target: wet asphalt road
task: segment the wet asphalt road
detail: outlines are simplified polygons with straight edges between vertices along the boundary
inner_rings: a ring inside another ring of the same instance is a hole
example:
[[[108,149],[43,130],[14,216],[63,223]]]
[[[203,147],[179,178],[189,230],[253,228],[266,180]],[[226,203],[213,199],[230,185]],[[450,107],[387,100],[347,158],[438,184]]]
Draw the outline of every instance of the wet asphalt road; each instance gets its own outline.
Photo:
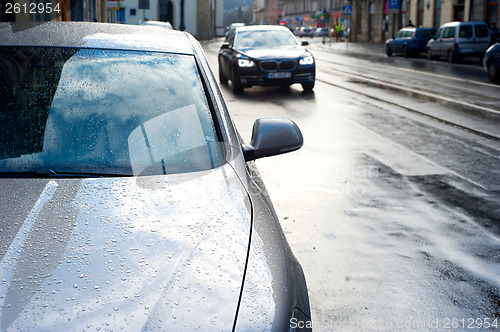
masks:
[[[367,56],[356,52],[361,47],[351,43],[349,52],[344,52],[338,44],[329,49],[314,41],[310,48],[317,59],[318,79],[313,94],[304,94],[300,86],[293,86],[288,90],[255,87],[246,90],[242,96],[234,96],[227,85],[222,87],[235,123],[244,139],[249,140],[254,119],[269,116],[285,117],[294,120],[302,130],[305,142],[303,148],[296,152],[257,161],[290,245],[304,268],[308,284],[315,331],[405,331],[500,330],[500,142],[411,110],[426,112],[498,135],[498,117],[493,111],[500,107],[500,94],[497,86],[489,85],[479,62],[453,66],[437,61],[434,66],[423,63],[424,59],[386,58],[380,47],[371,45]],[[434,92],[468,104],[456,104],[426,99],[368,85],[353,79],[353,73],[375,62],[382,66],[390,64],[385,75],[382,67],[376,67],[376,78],[386,82],[398,80],[393,66],[437,73],[439,67],[439,79],[412,75],[413,85],[433,91],[432,80],[437,79]],[[463,101],[454,84],[461,90],[470,85],[479,99],[487,100],[476,113],[470,113],[472,101]],[[203,44],[209,60],[217,74],[217,52],[222,40]]]

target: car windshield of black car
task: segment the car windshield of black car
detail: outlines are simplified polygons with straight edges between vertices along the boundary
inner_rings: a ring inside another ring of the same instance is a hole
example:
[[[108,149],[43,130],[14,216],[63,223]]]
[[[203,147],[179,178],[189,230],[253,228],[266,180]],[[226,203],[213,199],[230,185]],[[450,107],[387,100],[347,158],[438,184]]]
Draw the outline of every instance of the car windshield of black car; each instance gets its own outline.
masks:
[[[237,33],[235,40],[235,48],[239,49],[246,48],[278,48],[286,46],[294,46],[299,45],[295,37],[291,32],[284,30],[256,30],[254,31],[241,31]]]
[[[17,173],[56,174],[60,173],[77,174],[153,175],[191,172],[219,167],[223,161],[217,133],[197,67],[194,56],[163,53],[84,49],[29,47],[2,47],[0,51],[0,77],[5,77],[0,83],[0,132],[0,174]]]

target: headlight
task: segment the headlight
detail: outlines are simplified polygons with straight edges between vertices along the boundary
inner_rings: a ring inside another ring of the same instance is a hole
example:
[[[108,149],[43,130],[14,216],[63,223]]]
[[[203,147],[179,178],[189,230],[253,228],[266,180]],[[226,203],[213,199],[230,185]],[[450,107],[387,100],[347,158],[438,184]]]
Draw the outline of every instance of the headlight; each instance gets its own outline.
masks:
[[[307,56],[299,60],[299,64],[302,65],[310,65],[314,64],[314,60],[312,56]]]
[[[238,62],[238,66],[241,67],[252,67],[256,64],[251,60],[243,59],[239,59]]]

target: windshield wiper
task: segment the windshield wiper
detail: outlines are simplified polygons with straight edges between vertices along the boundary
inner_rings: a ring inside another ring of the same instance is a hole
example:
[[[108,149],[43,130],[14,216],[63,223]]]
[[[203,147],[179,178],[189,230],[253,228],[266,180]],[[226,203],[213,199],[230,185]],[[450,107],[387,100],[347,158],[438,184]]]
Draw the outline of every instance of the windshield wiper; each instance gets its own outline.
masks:
[[[64,171],[60,172],[56,172],[52,170],[46,170],[42,171],[20,172],[0,172],[0,178],[92,178],[115,177],[129,177],[134,176],[130,174],[112,173],[106,173],[84,172],[70,172]]]

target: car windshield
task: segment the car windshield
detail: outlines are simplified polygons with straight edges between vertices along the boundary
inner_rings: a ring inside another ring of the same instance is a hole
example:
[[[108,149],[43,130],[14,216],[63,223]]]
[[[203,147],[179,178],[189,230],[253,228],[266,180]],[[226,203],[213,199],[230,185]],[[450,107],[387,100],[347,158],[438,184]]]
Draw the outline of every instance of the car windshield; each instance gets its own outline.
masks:
[[[237,33],[235,40],[235,48],[239,49],[244,48],[279,48],[285,46],[294,46],[299,44],[296,39],[292,33],[286,30],[256,30],[254,31],[241,31]]]
[[[21,173],[43,175],[70,174],[115,175],[120,176],[170,174],[198,171],[218,167],[223,163],[222,152],[212,116],[193,56],[172,54],[107,50],[29,47],[2,47],[0,51],[0,95],[2,102],[0,109],[0,176],[14,176]]]

